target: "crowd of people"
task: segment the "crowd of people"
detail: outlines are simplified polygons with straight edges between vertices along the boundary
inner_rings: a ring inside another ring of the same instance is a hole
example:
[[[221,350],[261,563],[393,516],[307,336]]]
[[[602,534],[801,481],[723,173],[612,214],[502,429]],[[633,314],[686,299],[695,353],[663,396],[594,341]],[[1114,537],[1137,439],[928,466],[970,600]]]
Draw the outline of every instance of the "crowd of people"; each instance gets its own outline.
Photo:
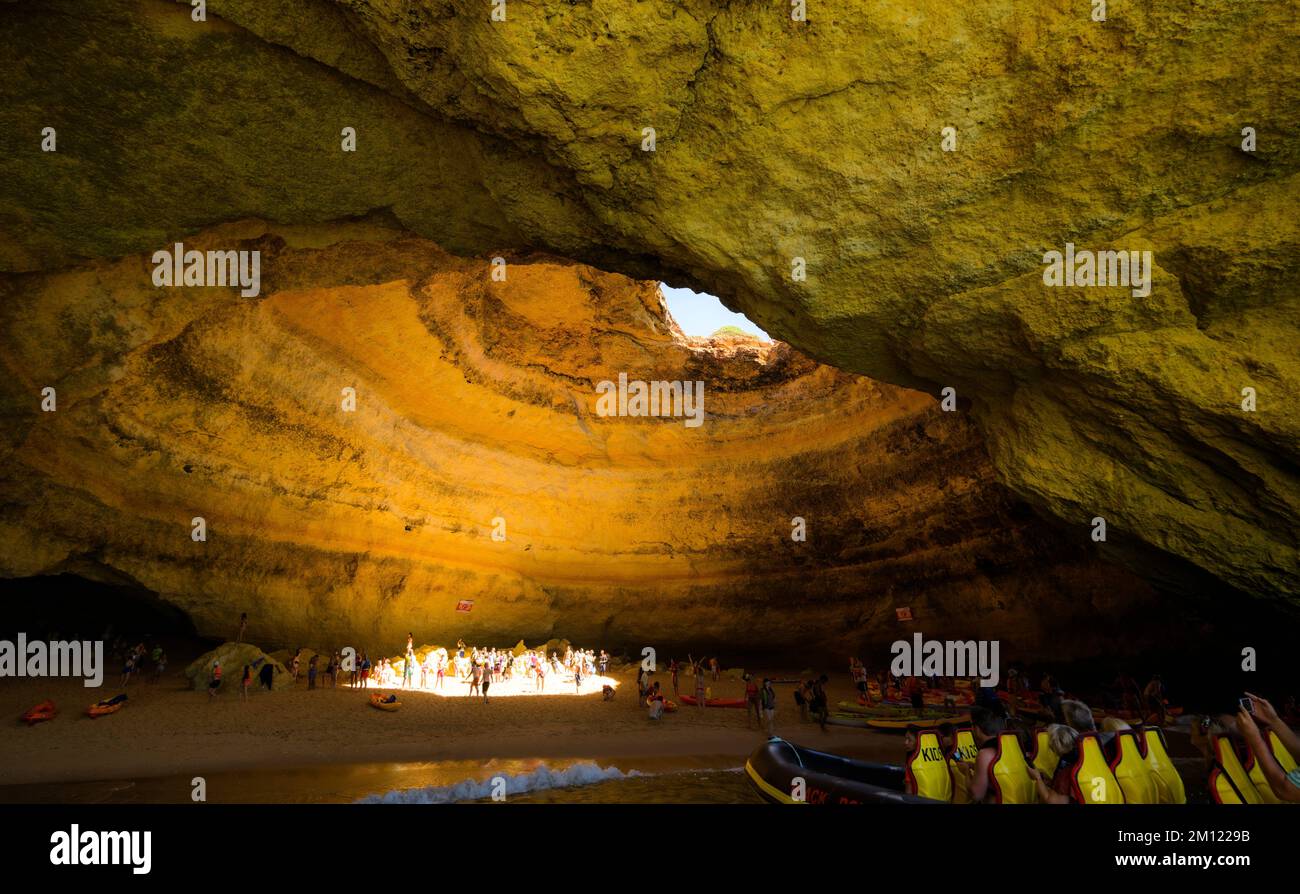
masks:
[[[340,684],[355,688],[397,688],[447,692],[449,677],[453,686],[465,684],[469,696],[481,697],[487,702],[493,685],[525,681],[535,693],[546,693],[548,676],[553,686],[573,684],[575,693],[582,694],[584,682],[607,672],[611,656],[604,650],[578,649],[566,645],[564,651],[552,650],[548,657],[544,648],[515,650],[505,648],[469,646],[459,639],[453,654],[440,647],[426,650],[422,659],[417,653],[413,634],[408,634],[404,656],[396,659],[384,657],[372,661],[366,651],[357,652],[351,664],[345,664],[341,651],[335,651],[325,658],[322,684],[334,687]],[[308,688],[315,688],[317,664],[321,656],[310,657],[307,668]],[[299,651],[291,661],[289,669],[295,680],[300,676]]]

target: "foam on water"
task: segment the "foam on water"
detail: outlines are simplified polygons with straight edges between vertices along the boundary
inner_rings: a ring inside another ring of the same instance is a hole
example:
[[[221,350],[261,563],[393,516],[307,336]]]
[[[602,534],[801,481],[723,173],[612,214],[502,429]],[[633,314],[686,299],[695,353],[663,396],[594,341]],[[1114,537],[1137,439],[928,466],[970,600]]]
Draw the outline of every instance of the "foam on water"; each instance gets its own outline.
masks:
[[[503,774],[482,780],[469,779],[450,785],[397,790],[360,799],[356,803],[385,804],[437,804],[486,799],[493,796],[493,779],[505,779],[505,794],[509,796],[552,789],[590,785],[608,781],[625,779],[646,775],[634,770],[625,773],[614,767],[603,768],[592,762],[583,762],[556,771],[544,765],[531,772],[514,775]]]

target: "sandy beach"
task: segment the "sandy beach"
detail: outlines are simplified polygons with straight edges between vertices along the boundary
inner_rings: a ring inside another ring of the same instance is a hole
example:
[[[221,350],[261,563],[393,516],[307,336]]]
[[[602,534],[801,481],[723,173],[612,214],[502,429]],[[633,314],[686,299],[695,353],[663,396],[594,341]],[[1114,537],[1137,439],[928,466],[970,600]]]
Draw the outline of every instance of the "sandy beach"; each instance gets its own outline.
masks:
[[[705,755],[735,758],[738,765],[765,737],[741,709],[682,707],[655,723],[635,702],[635,664],[609,672],[619,685],[614,700],[604,702],[598,684],[584,687],[585,695],[548,678],[549,695],[493,698],[486,706],[481,698],[459,697],[469,686],[448,680],[449,698],[424,692],[402,693],[403,709],[387,714],[367,705],[367,692],[346,687],[309,689],[304,676],[292,690],[272,693],[256,691],[242,704],[231,680],[215,700],[188,687],[188,680],[176,672],[157,683],[134,681],[128,686],[129,704],[117,714],[95,720],[83,715],[86,705],[117,693],[115,678],[99,689],[84,688],[79,681],[7,679],[0,683],[0,712],[10,719],[0,726],[0,750],[7,758],[0,767],[0,785],[73,782],[341,764],[544,758],[666,758]],[[856,729],[831,727],[824,733],[813,723],[801,723],[792,698],[793,685],[778,685],[777,733],[805,745],[869,758],[897,760],[898,738]],[[54,720],[29,728],[18,720],[21,713],[45,698],[53,698],[61,713]],[[715,697],[743,696],[744,682],[724,677],[709,684]],[[833,674],[828,691],[832,702],[852,695],[848,674]],[[758,669],[759,676],[794,677],[799,673]],[[692,677],[681,677],[681,691],[693,690]],[[671,692],[669,676],[663,672],[655,677]]]

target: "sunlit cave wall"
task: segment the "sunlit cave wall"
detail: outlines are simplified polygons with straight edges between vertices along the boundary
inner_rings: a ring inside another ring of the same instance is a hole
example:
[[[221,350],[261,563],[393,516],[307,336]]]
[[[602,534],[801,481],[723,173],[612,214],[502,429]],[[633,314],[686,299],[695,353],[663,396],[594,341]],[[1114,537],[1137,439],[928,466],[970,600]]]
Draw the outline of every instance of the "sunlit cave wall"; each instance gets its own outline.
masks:
[[[979,436],[960,413],[944,413],[930,397],[820,366],[782,343],[684,338],[669,321],[657,286],[543,255],[512,260],[500,282],[483,260],[452,257],[430,242],[372,223],[281,229],[250,221],[189,238],[193,250],[232,246],[264,252],[261,295],[242,299],[231,289],[153,287],[150,259],[138,255],[4,281],[0,351],[13,375],[4,386],[8,454],[0,478],[0,571],[14,577],[100,568],[128,577],[188,614],[202,634],[228,637],[245,610],[257,637],[270,644],[391,646],[413,630],[422,641],[538,642],[556,636],[618,648],[810,654],[895,635],[897,607],[908,606],[936,634],[1004,636],[1025,648],[1086,652],[1108,642],[1114,618],[1154,599],[1146,584],[1094,556],[1085,531],[1058,533],[999,486]],[[704,414],[697,428],[686,418],[600,415],[600,383],[630,381],[703,382]],[[57,389],[57,412],[41,412],[39,395],[46,384]],[[205,540],[193,539],[195,518],[203,518]]]

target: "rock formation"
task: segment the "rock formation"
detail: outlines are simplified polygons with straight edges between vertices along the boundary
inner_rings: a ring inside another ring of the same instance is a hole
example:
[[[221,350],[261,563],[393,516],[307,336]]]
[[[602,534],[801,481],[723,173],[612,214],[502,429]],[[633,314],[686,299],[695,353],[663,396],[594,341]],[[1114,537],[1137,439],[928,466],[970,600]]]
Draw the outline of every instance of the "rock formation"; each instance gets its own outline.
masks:
[[[717,602],[755,546],[807,601],[791,622],[812,624],[848,593],[923,586],[924,544],[1009,535],[977,437],[915,396],[815,365],[935,393],[949,386],[979,427],[998,479],[1085,543],[1092,518],[1105,518],[1114,555],[1157,577],[1194,572],[1207,581],[1271,601],[1300,599],[1297,21],[1287,3],[1112,4],[1104,22],[1091,20],[1087,3],[809,3],[808,22],[778,4],[508,1],[505,22],[476,0],[209,0],[207,22],[167,0],[0,2],[0,46],[13,96],[0,111],[0,270],[7,271],[4,313],[11,467],[63,464],[62,489],[11,470],[5,487],[6,574],[30,573],[104,538],[102,525],[140,513],[120,561],[214,624],[229,613],[231,591],[259,593],[289,631],[390,622],[380,609],[404,593],[474,594],[540,626],[581,616],[590,626],[679,619],[678,635],[698,630],[690,612],[665,607]],[[250,304],[231,293],[179,300],[139,288],[147,254],[182,237],[285,240],[285,255],[266,258],[272,294]],[[595,367],[740,377],[710,390],[710,450],[677,425],[616,424],[573,405]],[[645,287],[579,265],[712,291],[800,353],[717,355],[671,344]],[[1042,279],[1042,256],[1069,243],[1092,250],[1151,250],[1152,288],[1051,288]],[[407,238],[349,255],[350,217],[431,239],[460,259],[438,258],[412,279]],[[209,548],[231,549],[218,570],[168,544],[175,519],[224,494]],[[562,257],[525,265],[561,299],[485,290],[487,258]],[[800,495],[831,517],[871,522],[832,531],[811,520],[816,558],[782,554]],[[85,399],[86,431],[28,414],[46,381]],[[372,389],[354,417],[317,419],[341,368]],[[66,476],[107,462],[122,476],[105,492]],[[948,609],[981,605],[966,588],[925,588]],[[727,604],[737,621],[758,609],[738,578]],[[545,312],[539,336],[492,316]],[[310,561],[271,558],[268,539],[320,554]],[[853,569],[842,588],[798,565]],[[501,514],[510,539],[496,550],[484,526]],[[373,604],[335,599],[339,579]],[[57,152],[41,152],[42,128],[57,132]],[[680,483],[650,471],[683,462]],[[354,128],[357,151],[341,152],[340,133]]]
[[[518,259],[498,282],[485,262],[449,256],[432,243],[372,223],[277,229],[248,221],[190,237],[187,245],[258,247],[270,272],[257,299],[240,299],[234,288],[154,288],[147,257],[133,256],[15,280],[6,293],[0,355],[19,378],[3,395],[14,419],[0,490],[0,570],[9,577],[64,572],[131,579],[187,611],[204,634],[229,635],[241,610],[260,641],[390,650],[410,632],[434,642],[541,642],[552,636],[622,648],[769,650],[848,648],[897,631],[896,608],[957,636],[1002,634],[1028,651],[1079,626],[1070,646],[1083,652],[1112,636],[1125,610],[1154,596],[1141,582],[1100,562],[1078,541],[1048,529],[998,485],[977,433],[961,413],[944,413],[930,397],[818,365],[782,343],[684,338],[667,317],[657,285],[546,257]],[[622,372],[632,380],[704,382],[705,422],[598,414],[598,385]],[[56,387],[58,409],[42,413],[33,398],[47,382]],[[204,540],[191,536],[195,517],[204,519]]]

